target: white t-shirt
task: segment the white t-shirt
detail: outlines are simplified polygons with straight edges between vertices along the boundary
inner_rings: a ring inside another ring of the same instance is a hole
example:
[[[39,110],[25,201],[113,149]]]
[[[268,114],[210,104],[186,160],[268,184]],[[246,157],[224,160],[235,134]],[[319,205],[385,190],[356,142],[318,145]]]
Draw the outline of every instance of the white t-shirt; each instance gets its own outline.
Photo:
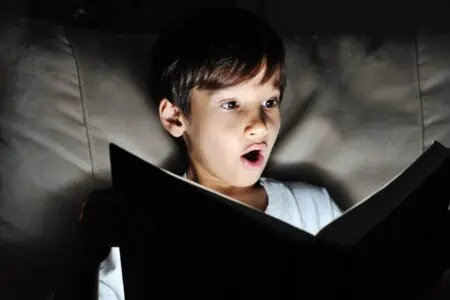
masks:
[[[331,198],[325,188],[315,186],[300,182],[281,182],[273,179],[261,178],[260,182],[265,189],[268,196],[268,206],[265,213],[296,227],[315,235],[319,230],[338,217],[342,212]],[[124,293],[120,256],[120,252],[117,247],[113,247],[108,257],[100,264],[99,283],[99,300],[125,300]]]

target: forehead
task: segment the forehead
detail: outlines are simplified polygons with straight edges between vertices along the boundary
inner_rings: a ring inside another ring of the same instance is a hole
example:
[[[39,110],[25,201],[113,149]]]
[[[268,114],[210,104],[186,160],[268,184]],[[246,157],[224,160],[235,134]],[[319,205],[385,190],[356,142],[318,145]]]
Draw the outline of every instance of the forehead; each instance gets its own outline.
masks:
[[[269,93],[281,93],[281,81],[279,72],[275,72],[267,81],[263,81],[265,73],[263,69],[258,74],[250,79],[240,83],[232,86],[219,89],[211,90],[206,91],[208,95],[212,97],[214,96],[226,94],[230,93],[243,92]]]

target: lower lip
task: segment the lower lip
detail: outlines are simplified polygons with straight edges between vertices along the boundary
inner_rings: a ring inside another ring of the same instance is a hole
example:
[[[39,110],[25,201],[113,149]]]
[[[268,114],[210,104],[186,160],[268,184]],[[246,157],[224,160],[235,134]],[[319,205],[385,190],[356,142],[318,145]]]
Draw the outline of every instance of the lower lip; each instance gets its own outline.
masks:
[[[264,157],[260,152],[256,161],[250,161],[246,159],[243,157],[241,157],[241,160],[245,168],[252,170],[259,169],[262,167],[264,161]]]

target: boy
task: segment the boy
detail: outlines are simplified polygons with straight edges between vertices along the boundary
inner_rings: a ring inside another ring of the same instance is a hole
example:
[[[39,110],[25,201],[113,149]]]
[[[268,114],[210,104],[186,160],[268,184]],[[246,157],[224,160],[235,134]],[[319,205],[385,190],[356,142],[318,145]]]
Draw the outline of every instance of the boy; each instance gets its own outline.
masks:
[[[325,189],[301,183],[284,183],[271,179],[261,177],[277,137],[281,122],[280,107],[285,86],[284,46],[278,35],[260,19],[250,13],[235,8],[229,9],[203,11],[172,27],[162,35],[153,49],[152,66],[152,80],[160,121],[170,135],[184,142],[188,161],[185,177],[227,195],[301,229],[315,233],[341,213]],[[101,299],[123,299],[123,291],[118,250],[114,248],[109,256],[101,265],[99,290]]]

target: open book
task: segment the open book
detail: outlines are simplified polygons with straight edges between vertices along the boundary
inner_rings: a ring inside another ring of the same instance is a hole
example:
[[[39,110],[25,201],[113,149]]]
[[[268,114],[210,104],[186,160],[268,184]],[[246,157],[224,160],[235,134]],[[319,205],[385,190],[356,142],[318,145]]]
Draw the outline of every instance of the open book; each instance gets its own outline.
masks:
[[[325,297],[357,299],[402,297],[408,299],[424,299],[424,294],[439,278],[448,266],[449,246],[450,163],[449,158],[450,151],[436,141],[411,165],[378,191],[347,210],[338,218],[323,228],[314,236],[255,209],[153,165],[114,144],[110,144],[110,153],[113,188],[126,199],[124,216],[127,229],[123,245],[120,245],[126,299],[160,298],[159,293],[169,296],[205,296],[212,299],[226,297],[261,297],[275,299],[311,298],[320,299]]]

